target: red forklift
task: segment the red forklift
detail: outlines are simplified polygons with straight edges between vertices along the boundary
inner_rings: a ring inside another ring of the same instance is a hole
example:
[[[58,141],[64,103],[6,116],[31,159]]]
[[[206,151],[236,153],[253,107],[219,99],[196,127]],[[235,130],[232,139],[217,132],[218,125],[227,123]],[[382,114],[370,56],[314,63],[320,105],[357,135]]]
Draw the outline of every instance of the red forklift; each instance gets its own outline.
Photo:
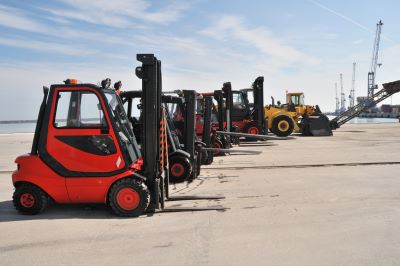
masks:
[[[264,77],[261,76],[256,78],[252,85],[251,91],[253,94],[253,101],[251,105],[249,102],[248,97],[244,90],[240,90],[238,91],[232,90],[231,83],[227,82],[223,84],[222,92],[226,103],[227,128],[231,128],[235,127],[237,131],[248,134],[263,135],[267,135],[268,132],[267,125],[264,114],[264,104],[263,87]]]
[[[255,104],[251,108],[246,94],[241,91],[233,91],[230,82],[225,82],[221,90],[215,90],[214,93],[202,93],[203,98],[212,95],[216,105],[212,109],[216,118],[212,120],[212,128],[216,129],[215,133],[214,146],[219,148],[228,149],[232,148],[232,145],[238,144],[243,138],[247,141],[277,139],[266,135],[268,134],[266,119],[264,118],[263,99],[263,77],[259,77],[252,83],[252,90],[254,97]],[[197,121],[197,131],[201,131],[202,121],[202,112]],[[224,155],[223,150],[218,151],[214,155]]]
[[[31,153],[16,158],[17,169],[12,175],[12,181],[15,188],[13,202],[16,209],[23,214],[37,214],[43,211],[51,200],[60,203],[102,203],[108,205],[116,215],[132,217],[140,215],[145,212],[151,212],[164,207],[164,200],[168,194],[167,143],[165,116],[161,110],[161,64],[153,54],[138,54],[137,59],[143,66],[136,68],[136,75],[142,80],[143,130],[142,135],[146,136],[139,147],[121,101],[115,90],[110,88],[110,79],[104,80],[101,87],[91,84],[79,84],[74,80],[68,80],[63,84],[53,85],[49,88],[44,87],[44,97],[40,108]]]

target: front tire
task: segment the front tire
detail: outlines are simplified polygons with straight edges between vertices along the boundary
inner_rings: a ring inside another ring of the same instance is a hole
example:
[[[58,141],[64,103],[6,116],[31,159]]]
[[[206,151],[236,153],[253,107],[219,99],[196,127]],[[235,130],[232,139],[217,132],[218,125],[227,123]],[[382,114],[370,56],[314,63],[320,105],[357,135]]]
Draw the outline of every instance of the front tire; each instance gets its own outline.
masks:
[[[193,170],[193,168],[190,162],[189,158],[181,156],[172,156],[169,160],[169,177],[170,183],[179,183],[190,180]]]
[[[252,121],[248,123],[243,127],[243,132],[249,134],[258,134],[256,135],[260,134],[260,129],[259,129],[256,121]]]
[[[219,149],[223,149],[224,147],[224,146],[221,140],[217,138],[217,140],[216,138],[213,144],[214,148]],[[213,154],[214,158],[216,156],[222,156],[226,154],[222,151],[214,151]]]
[[[43,190],[36,186],[32,184],[23,184],[15,188],[13,196],[13,203],[16,209],[21,213],[27,215],[34,215],[38,214],[44,210],[47,206],[49,201],[48,197]]]
[[[281,116],[277,116],[273,121],[273,123],[271,131],[275,134],[280,137],[286,137],[292,134],[294,127],[293,120],[289,117],[285,115],[279,115]]]
[[[109,205],[112,210],[117,216],[128,217],[136,217],[144,213],[149,205],[150,199],[150,194],[147,187],[143,182],[136,180],[132,178],[126,178],[116,182],[111,188],[109,194],[108,199]]]
[[[260,130],[256,121],[252,121],[248,123],[243,127],[243,133],[250,134],[256,134],[256,135],[260,134]],[[258,139],[249,138],[245,138],[246,141],[251,142],[256,142],[257,140]]]

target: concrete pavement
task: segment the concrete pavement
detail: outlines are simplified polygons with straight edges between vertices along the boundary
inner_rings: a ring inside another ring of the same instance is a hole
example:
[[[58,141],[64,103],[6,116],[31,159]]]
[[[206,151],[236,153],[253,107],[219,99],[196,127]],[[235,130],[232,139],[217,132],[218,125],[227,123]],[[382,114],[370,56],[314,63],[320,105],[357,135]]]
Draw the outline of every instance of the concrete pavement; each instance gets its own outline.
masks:
[[[335,132],[333,137],[297,137],[293,140],[283,141],[269,141],[267,145],[247,144],[239,148],[263,151],[260,155],[235,155],[216,158],[213,165],[205,167],[199,179],[190,184],[183,184],[171,188],[172,195],[224,196],[226,199],[179,201],[168,202],[168,208],[187,207],[226,207],[225,211],[180,212],[162,213],[131,219],[117,218],[103,207],[97,205],[53,206],[39,216],[22,216],[13,209],[11,201],[12,189],[9,171],[14,168],[13,161],[16,155],[29,151],[32,134],[0,135],[0,244],[0,264],[8,265],[37,264],[45,265],[68,264],[108,265],[113,264],[144,265],[361,265],[397,265],[400,261],[400,170],[400,124],[383,124],[378,125],[347,125]]]

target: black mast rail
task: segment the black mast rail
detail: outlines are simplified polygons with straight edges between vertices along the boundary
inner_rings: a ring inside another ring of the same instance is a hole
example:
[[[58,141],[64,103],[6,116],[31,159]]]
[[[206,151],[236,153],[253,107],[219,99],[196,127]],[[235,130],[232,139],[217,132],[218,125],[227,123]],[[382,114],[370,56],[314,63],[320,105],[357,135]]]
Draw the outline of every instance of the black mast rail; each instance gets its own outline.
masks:
[[[336,129],[360,114],[371,106],[375,106],[378,103],[386,99],[396,93],[400,91],[400,80],[396,81],[383,84],[383,89],[382,89],[374,94],[366,102],[362,102],[358,104],[344,112],[340,114],[330,121],[330,125],[332,129]]]

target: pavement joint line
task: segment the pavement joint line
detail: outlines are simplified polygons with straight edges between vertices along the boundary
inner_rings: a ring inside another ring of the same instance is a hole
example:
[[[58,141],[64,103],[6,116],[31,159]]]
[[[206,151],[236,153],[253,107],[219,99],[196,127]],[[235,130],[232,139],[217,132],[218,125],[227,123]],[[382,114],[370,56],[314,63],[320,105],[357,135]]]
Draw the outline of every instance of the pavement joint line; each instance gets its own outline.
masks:
[[[291,168],[302,168],[333,167],[354,166],[361,166],[382,165],[396,165],[400,164],[400,162],[361,162],[355,163],[342,163],[320,164],[298,165],[278,165],[274,166],[269,165],[265,166],[254,166],[226,167],[204,168],[202,169],[215,170],[231,170],[252,169],[270,169]]]

